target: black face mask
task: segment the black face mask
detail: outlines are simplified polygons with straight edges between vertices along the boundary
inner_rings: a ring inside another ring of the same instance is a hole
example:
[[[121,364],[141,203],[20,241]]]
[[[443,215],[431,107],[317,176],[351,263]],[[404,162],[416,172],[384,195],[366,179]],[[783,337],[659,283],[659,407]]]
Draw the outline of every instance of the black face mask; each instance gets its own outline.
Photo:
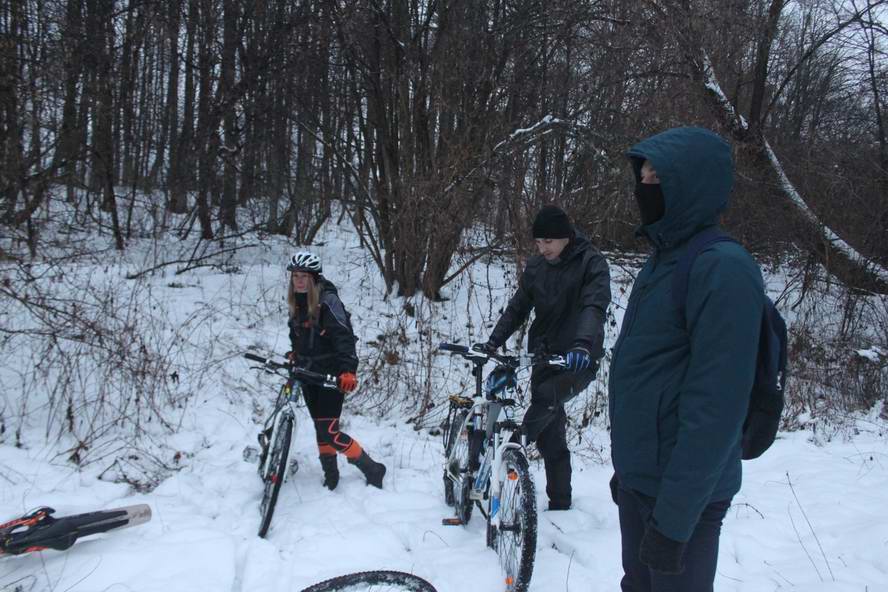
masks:
[[[664,198],[660,184],[651,184],[637,183],[634,192],[641,216],[642,225],[649,225],[661,219],[665,212],[665,203]]]

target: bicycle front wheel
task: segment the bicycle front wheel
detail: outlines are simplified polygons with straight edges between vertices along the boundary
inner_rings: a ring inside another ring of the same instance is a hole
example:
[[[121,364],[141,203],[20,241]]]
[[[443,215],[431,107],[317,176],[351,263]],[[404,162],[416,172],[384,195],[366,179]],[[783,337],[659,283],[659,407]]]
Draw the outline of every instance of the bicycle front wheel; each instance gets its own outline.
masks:
[[[511,592],[525,592],[531,579],[535,556],[537,533],[537,515],[534,486],[526,457],[519,449],[508,449],[503,453],[504,477],[500,497],[499,515],[500,521],[498,528],[488,527],[488,542],[495,548],[505,575],[506,589]]]
[[[287,469],[287,463],[293,428],[293,418],[285,418],[273,436],[266,473],[264,477],[264,487],[263,496],[260,506],[260,514],[261,518],[258,536],[264,538],[268,531],[281,486],[284,480]]]

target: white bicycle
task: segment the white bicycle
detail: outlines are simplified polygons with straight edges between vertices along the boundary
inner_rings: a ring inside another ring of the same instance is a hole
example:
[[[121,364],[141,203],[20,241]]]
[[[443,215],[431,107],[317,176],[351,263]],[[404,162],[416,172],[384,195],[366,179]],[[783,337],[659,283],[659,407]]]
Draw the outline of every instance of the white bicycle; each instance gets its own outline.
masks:
[[[516,400],[503,396],[516,390],[517,382],[516,373],[521,366],[544,364],[566,367],[563,356],[539,357],[520,357],[481,352],[456,344],[442,343],[438,349],[459,355],[473,364],[472,373],[475,378],[475,392],[471,398],[455,395],[450,397],[450,410],[445,435],[444,488],[446,503],[455,508],[455,517],[443,520],[446,525],[468,524],[475,505],[487,520],[486,544],[497,552],[505,577],[506,590],[510,592],[524,592],[531,581],[536,547],[537,515],[534,485],[525,452],[526,436],[513,418]],[[492,359],[498,364],[483,381],[483,366]]]

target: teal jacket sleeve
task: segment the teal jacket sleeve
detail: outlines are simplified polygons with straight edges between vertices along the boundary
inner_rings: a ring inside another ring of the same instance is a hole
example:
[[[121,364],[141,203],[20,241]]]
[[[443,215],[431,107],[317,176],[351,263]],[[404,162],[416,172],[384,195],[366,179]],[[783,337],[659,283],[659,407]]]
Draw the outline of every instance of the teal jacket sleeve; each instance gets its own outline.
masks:
[[[710,499],[723,471],[729,463],[740,463],[740,439],[754,377],[764,295],[762,278],[758,266],[739,245],[721,243],[699,254],[690,275],[686,311],[687,328],[690,336],[690,359],[678,398],[679,425],[676,442],[664,472],[652,517],[655,525],[663,534],[677,541],[688,541],[703,510]]]

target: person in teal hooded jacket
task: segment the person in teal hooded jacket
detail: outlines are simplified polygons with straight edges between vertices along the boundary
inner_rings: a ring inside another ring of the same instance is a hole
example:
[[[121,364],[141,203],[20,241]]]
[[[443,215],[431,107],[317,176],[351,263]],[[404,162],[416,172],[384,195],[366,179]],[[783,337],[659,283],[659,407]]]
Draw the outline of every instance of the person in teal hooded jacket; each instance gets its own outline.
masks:
[[[754,378],[760,322],[764,304],[763,283],[759,267],[743,247],[733,242],[712,243],[697,256],[691,269],[684,312],[677,310],[672,301],[672,275],[691,238],[716,225],[727,204],[733,181],[731,147],[717,135],[703,128],[673,128],[642,141],[626,152],[637,180],[635,193],[642,219],[638,233],[649,241],[654,250],[636,277],[613,354],[610,370],[609,401],[614,477],[610,486],[620,514],[624,575],[621,584],[623,592],[712,591],[722,519],[741,484],[741,434]]]

